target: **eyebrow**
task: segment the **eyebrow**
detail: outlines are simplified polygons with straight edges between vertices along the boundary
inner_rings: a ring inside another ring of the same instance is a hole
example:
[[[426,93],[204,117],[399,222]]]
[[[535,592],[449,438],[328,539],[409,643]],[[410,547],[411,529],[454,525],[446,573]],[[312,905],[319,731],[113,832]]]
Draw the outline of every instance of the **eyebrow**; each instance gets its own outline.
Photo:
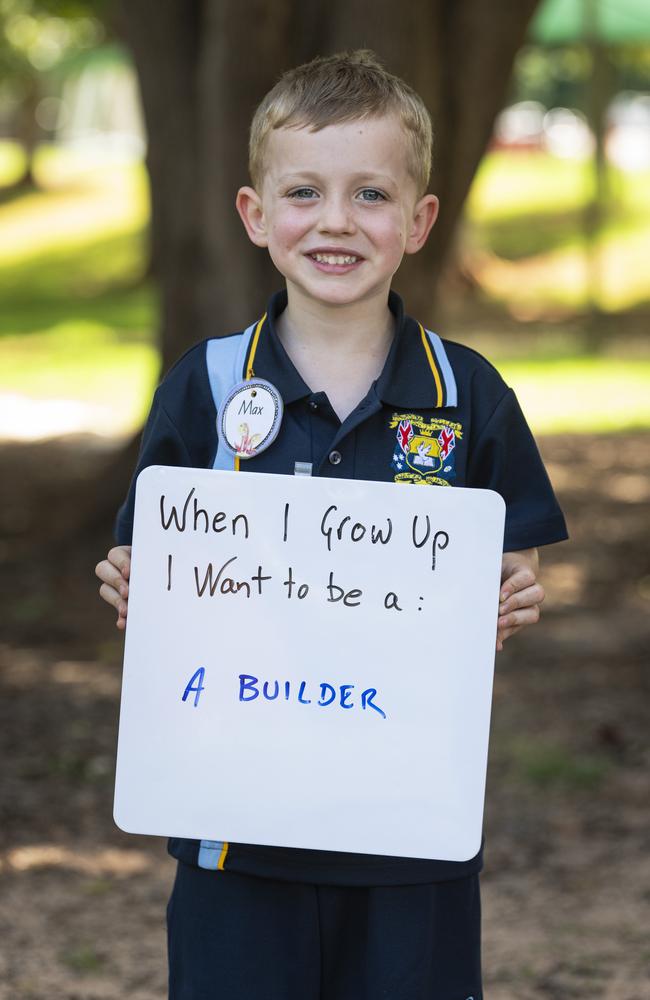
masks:
[[[280,175],[276,181],[280,184],[299,182],[303,183],[312,182],[316,183],[322,181],[324,175],[311,171],[293,172],[286,174]],[[358,172],[350,177],[352,183],[361,181],[379,183],[385,186],[396,186],[396,182],[390,176],[379,173],[367,172]]]

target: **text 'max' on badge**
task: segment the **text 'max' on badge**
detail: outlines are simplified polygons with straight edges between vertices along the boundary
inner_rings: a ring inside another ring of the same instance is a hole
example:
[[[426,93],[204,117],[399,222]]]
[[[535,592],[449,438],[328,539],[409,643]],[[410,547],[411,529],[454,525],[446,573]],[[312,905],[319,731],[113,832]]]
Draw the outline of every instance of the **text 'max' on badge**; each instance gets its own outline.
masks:
[[[228,449],[239,458],[251,458],[262,452],[272,444],[278,434],[283,414],[283,402],[277,389],[268,381],[256,378],[238,383],[233,387],[223,401],[217,417],[217,428],[220,437]]]

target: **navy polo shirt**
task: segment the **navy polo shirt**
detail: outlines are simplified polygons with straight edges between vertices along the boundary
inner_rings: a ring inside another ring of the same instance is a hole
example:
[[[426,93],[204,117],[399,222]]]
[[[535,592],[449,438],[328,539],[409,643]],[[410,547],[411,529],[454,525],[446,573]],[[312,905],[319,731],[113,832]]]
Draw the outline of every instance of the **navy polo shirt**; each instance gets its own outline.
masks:
[[[273,295],[257,338],[253,338],[240,375],[267,379],[279,390],[285,405],[280,434],[266,451],[240,463],[240,471],[294,474],[296,463],[310,463],[313,476],[394,482],[420,486],[460,486],[494,489],[506,502],[505,551],[526,549],[566,539],[566,526],[535,443],[514,395],[488,360],[466,346],[447,341],[432,343],[419,323],[404,314],[400,298],[391,292],[388,304],[395,318],[395,336],[382,372],[352,413],[341,423],[324,392],[313,391],[299,375],[278,337],[275,322],[287,304],[286,291]],[[144,432],[136,471],[126,500],[117,516],[116,541],[123,545],[131,542],[137,473],[152,464],[212,468],[217,448],[216,412],[206,362],[207,340],[191,348],[170,370],[156,391]],[[468,862],[431,861],[215,842],[219,852],[219,868],[287,880],[346,885],[389,885],[440,881],[472,874],[482,867],[482,851]],[[200,841],[171,839],[168,846],[172,855],[190,864],[199,863]]]

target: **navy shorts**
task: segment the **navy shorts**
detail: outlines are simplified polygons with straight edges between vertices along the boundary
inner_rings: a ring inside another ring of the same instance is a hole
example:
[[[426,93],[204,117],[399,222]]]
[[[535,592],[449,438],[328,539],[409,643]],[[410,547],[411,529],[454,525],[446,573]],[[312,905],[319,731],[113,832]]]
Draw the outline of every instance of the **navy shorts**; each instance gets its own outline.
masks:
[[[170,984],[169,1000],[482,1000],[480,961],[480,904],[478,875],[434,884],[378,887],[346,887],[285,882],[221,871],[208,871],[179,862],[174,887],[167,910]]]

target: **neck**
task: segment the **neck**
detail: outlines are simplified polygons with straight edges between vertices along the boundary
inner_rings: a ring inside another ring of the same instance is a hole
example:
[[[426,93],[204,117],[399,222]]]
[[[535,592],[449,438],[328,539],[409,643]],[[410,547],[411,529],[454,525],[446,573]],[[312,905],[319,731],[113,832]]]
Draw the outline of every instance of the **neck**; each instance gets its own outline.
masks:
[[[278,319],[277,328],[280,339],[291,357],[293,351],[307,348],[310,352],[336,354],[341,358],[362,354],[381,355],[385,358],[394,334],[395,320],[387,305],[387,295],[372,300],[338,306],[324,305],[306,299],[289,287],[287,307]]]

